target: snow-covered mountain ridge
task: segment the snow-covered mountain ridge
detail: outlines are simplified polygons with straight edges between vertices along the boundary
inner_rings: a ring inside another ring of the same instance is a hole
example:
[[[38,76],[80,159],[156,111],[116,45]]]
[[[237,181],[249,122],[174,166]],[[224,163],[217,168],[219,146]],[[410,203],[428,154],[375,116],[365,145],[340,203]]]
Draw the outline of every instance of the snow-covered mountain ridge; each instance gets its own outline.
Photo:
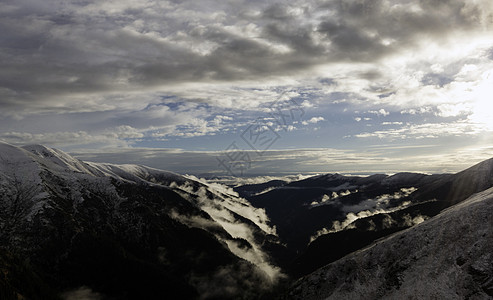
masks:
[[[38,145],[18,147],[0,142],[0,255],[29,259],[29,270],[42,270],[36,276],[42,278],[40,285],[58,293],[76,291],[82,286],[102,297],[133,298],[142,293],[139,285],[129,285],[130,278],[138,282],[149,281],[149,290],[143,294],[152,298],[161,295],[191,298],[213,298],[220,295],[229,298],[247,298],[265,293],[283,276],[271,258],[270,251],[278,246],[274,228],[270,227],[264,210],[253,207],[229,188],[218,184],[209,184],[193,177],[136,165],[118,165],[83,162],[61,151]],[[18,294],[33,298],[25,288],[15,284],[20,278],[0,278],[0,294]],[[11,275],[16,266],[0,265],[0,270]],[[110,285],[97,272],[115,278]],[[168,281],[163,286],[153,285],[161,281]],[[125,264],[123,271],[118,264]]]

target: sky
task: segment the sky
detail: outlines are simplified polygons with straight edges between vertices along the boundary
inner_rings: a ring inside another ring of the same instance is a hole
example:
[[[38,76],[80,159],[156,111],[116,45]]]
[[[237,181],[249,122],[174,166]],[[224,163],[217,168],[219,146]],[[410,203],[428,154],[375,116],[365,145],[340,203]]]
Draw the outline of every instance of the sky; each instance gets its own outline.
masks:
[[[69,152],[84,160],[118,163],[137,163],[181,173],[200,175],[228,175],[241,176],[338,172],[347,174],[392,173],[402,171],[434,173],[458,171],[493,155],[493,2],[488,0],[432,0],[410,1],[387,0],[241,1],[183,1],[1,0],[0,5],[0,140],[15,145],[42,144]]]

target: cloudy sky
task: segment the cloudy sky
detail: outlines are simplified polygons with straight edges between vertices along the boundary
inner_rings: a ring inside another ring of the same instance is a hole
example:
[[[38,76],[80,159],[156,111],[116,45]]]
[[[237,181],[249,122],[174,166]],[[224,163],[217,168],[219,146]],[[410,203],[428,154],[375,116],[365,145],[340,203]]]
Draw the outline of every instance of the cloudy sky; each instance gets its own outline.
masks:
[[[1,0],[0,5],[0,140],[17,145],[40,143],[76,154],[82,159],[122,163],[141,163],[182,173],[238,175],[325,172],[359,173],[409,171],[439,172],[454,171],[493,156],[493,4],[488,0],[423,0],[419,1],[381,0],[246,1],[130,0],[106,1],[80,0]]]

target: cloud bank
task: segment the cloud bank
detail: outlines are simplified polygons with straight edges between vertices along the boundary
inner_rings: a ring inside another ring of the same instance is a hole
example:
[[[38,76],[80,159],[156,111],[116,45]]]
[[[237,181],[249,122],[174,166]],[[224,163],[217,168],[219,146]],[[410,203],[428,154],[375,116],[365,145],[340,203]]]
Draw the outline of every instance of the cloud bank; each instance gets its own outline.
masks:
[[[226,148],[246,127],[259,118],[267,121],[269,110],[276,101],[296,101],[306,112],[303,118],[290,124],[276,148],[331,148],[335,145],[360,151],[383,142],[396,147],[409,142],[426,145],[447,143],[457,151],[464,143],[489,147],[487,139],[493,132],[491,100],[493,58],[493,4],[486,0],[419,0],[283,1],[160,1],[61,1],[7,0],[0,3],[0,139],[16,145],[40,143],[69,150],[120,147],[181,148],[191,150],[218,150]]]
[[[106,162],[121,164],[130,163],[151,166],[160,169],[172,171],[184,174],[188,173],[200,177],[215,178],[220,182],[233,185],[263,182],[272,179],[277,179],[281,176],[296,174],[305,174],[294,178],[323,173],[338,173],[359,175],[367,175],[377,173],[396,173],[402,170],[427,173],[452,173],[460,171],[470,166],[471,162],[476,163],[489,158],[493,156],[493,148],[466,146],[460,151],[453,149],[444,149],[440,146],[434,145],[423,146],[425,152],[415,145],[409,145],[395,148],[389,145],[381,145],[359,151],[351,149],[309,149],[275,150],[268,151],[262,156],[256,158],[250,169],[245,172],[243,179],[234,178],[218,164],[216,157],[220,155],[220,151],[190,151],[179,149],[128,148],[91,151],[86,150],[72,153],[75,157],[85,161]],[[430,155],[429,151],[435,152]],[[402,152],[407,153],[402,156]]]

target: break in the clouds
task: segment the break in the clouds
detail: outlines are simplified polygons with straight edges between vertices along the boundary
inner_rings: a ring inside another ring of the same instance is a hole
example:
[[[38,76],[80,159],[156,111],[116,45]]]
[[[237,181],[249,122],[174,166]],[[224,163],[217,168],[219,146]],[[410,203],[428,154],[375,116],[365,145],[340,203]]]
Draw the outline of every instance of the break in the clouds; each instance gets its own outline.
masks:
[[[185,151],[217,151],[227,148],[251,124],[260,118],[279,133],[280,138],[270,149],[322,148],[356,152],[382,145],[394,147],[437,145],[460,152],[467,147],[481,149],[491,146],[493,120],[491,99],[493,82],[493,4],[487,0],[355,1],[328,0],[310,1],[101,1],[5,0],[0,3],[0,139],[13,144],[41,143],[69,150],[113,148],[179,148]],[[269,112],[273,103],[295,101],[305,112],[287,128],[277,128]],[[331,172],[331,165],[321,158],[317,166]],[[411,157],[404,149],[398,156]],[[380,153],[381,157],[391,160],[397,159]]]

